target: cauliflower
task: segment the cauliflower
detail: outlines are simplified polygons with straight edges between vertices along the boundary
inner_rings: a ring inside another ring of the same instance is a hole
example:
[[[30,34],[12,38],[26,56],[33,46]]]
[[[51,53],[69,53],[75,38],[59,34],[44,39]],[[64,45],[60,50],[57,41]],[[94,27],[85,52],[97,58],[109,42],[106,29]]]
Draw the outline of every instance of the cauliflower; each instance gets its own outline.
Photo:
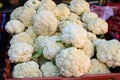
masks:
[[[93,57],[94,53],[94,44],[89,40],[88,40],[85,46],[82,50],[83,50],[85,54],[91,58]]]
[[[41,11],[37,14],[36,15],[34,18],[34,22],[33,27],[34,30],[37,35],[42,35],[49,36],[55,33],[57,29],[58,25],[58,21],[54,15],[54,14],[49,11],[45,10],[43,11]]]
[[[88,39],[87,36],[87,31],[80,26],[73,24],[71,24],[69,25],[64,28],[63,28],[62,32],[62,36],[60,37],[62,37],[62,41],[67,44],[72,44],[74,47],[79,48],[83,48],[86,44]]]
[[[86,23],[91,23],[91,20],[94,19],[98,18],[98,15],[96,13],[92,12],[84,12],[82,16],[82,21]]]
[[[60,3],[62,4],[57,5],[58,10],[59,14],[60,15],[56,16],[58,20],[62,21],[63,20],[67,19],[68,18],[70,14],[70,10],[66,4]]]
[[[77,15],[81,15],[85,12],[90,12],[90,7],[89,3],[84,0],[72,0],[70,3],[70,7],[71,11],[77,14]]]
[[[39,44],[37,44],[39,47],[39,49],[43,48],[43,56],[47,59],[52,60],[64,47],[62,43],[58,42],[59,41],[62,39],[58,36],[52,36],[50,37],[40,37],[39,40],[40,40],[39,43],[37,42]],[[52,46],[51,47],[51,45],[52,45]]]
[[[19,33],[23,31],[24,31],[25,27],[23,23],[17,20],[11,20],[8,22],[7,23],[5,27],[6,31],[9,33]]]
[[[113,40],[115,39],[108,41],[107,41],[103,39],[100,39],[95,42],[97,54],[96,53],[97,56],[97,60],[98,58],[101,62],[105,63],[108,67],[111,67],[120,66],[120,42],[117,40]]]
[[[39,44],[42,42],[40,41],[44,41],[42,40],[49,37],[47,36],[41,36],[43,35],[39,36],[35,39],[35,44],[34,45],[35,51],[38,51],[40,47]]]
[[[31,27],[28,27],[28,30],[27,28],[25,32],[34,40],[35,40],[37,36],[35,32],[33,30],[33,26],[29,26]]]
[[[11,45],[15,43],[22,42],[26,42],[32,45],[34,44],[34,40],[26,33],[25,32],[21,32],[21,33],[14,35],[10,41],[10,43]]]
[[[45,64],[41,65],[40,69],[41,69],[42,72],[44,77],[52,77],[59,76],[59,69],[51,62],[46,62]]]
[[[73,13],[71,13],[69,17],[69,19],[74,21],[79,20],[80,20],[80,18],[77,14]]]
[[[94,43],[97,39],[98,39],[96,35],[90,32],[87,32],[87,35],[89,40]]]
[[[107,22],[104,22],[106,21],[99,18],[98,19],[96,18],[97,19],[92,19],[90,23],[87,24],[87,29],[93,33],[97,35],[99,35],[107,33],[108,29],[108,25]]]
[[[104,63],[101,62],[96,59],[91,59],[91,66],[88,72],[88,74],[97,74],[110,73],[109,69],[107,67]]]
[[[54,9],[55,7],[56,9],[56,3],[54,1],[50,0],[41,0],[41,4],[38,9],[37,12],[38,13],[43,10],[49,10],[50,11]]]
[[[71,13],[69,17],[65,20],[63,20],[60,22],[58,28],[59,26],[59,28],[61,32],[63,28],[71,24],[76,24],[80,26],[83,26],[83,24],[80,20],[80,17],[77,15],[73,13]]]
[[[21,23],[22,21],[25,26],[26,27],[27,27],[33,24],[33,20],[32,19],[35,14],[36,16],[36,12],[35,9],[34,9],[30,7],[29,8],[27,7],[19,7],[17,8],[11,13],[10,18],[12,19],[16,19],[21,21]]]
[[[36,11],[38,9],[41,4],[42,3],[38,0],[29,0],[23,5],[26,7],[30,7],[35,9]]]
[[[21,62],[25,62],[30,60],[33,52],[34,52],[34,48],[29,44],[25,42],[19,42],[11,45],[9,50],[8,51],[9,60],[13,63]]]
[[[14,78],[29,78],[38,77],[42,77],[42,73],[39,68],[39,66],[36,62],[32,61],[27,61],[29,62],[20,63],[16,65],[15,66],[12,73]]]
[[[81,21],[76,20],[78,21],[74,21],[67,19],[69,20],[64,20],[60,22],[58,28],[59,26],[59,28],[61,32],[63,28],[71,24],[74,24],[82,27],[83,26]]]
[[[80,77],[82,75],[86,74],[88,71],[91,65],[90,62],[90,58],[84,54],[85,53],[81,50],[76,49],[78,48],[71,47],[69,48],[63,49],[56,57],[56,61],[55,59],[56,63],[56,65],[57,65],[59,69],[60,67],[60,74],[61,74],[66,77]]]

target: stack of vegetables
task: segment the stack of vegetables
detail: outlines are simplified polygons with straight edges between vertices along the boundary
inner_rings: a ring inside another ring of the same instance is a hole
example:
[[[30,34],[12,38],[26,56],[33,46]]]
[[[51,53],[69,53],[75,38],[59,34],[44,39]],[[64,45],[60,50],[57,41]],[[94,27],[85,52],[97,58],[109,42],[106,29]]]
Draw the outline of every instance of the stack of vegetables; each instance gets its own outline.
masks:
[[[120,66],[120,42],[117,40],[107,40],[98,38],[98,36],[103,35],[108,32],[108,23],[103,20],[99,18],[98,17],[96,13],[90,12],[90,5],[84,0],[71,0],[70,5],[65,4],[61,3],[57,5],[51,0],[29,0],[22,6],[17,8],[11,13],[10,18],[11,18],[9,22],[7,23],[5,27],[6,31],[12,35],[12,39],[10,41],[10,47],[8,51],[8,54],[10,62],[16,64],[13,69],[12,72],[12,76],[16,78],[21,78],[42,77],[51,77],[56,76],[71,77],[79,77],[83,75],[89,74],[93,74],[110,73],[109,68],[111,67]]]

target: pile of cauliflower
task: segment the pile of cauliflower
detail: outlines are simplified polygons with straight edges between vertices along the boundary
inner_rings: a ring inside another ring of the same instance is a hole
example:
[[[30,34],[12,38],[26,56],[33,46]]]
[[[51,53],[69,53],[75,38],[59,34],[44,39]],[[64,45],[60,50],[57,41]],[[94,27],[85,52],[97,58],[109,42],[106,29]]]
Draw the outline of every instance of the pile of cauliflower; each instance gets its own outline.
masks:
[[[43,77],[53,77],[57,76],[70,77],[79,77],[83,75],[90,74],[95,74],[110,73],[109,68],[111,67],[120,66],[120,42],[116,40],[107,40],[98,38],[98,36],[103,35],[108,31],[108,24],[103,20],[99,18],[98,17],[96,13],[90,12],[90,7],[89,3],[84,0],[71,0],[70,5],[63,3],[57,4],[51,0],[29,0],[22,6],[17,8],[12,12],[10,16],[10,20],[6,25],[5,27],[6,31],[12,35],[12,39],[10,41],[10,47],[8,51],[8,54],[10,62],[16,64],[13,69],[12,72],[12,76],[15,78],[22,78]]]

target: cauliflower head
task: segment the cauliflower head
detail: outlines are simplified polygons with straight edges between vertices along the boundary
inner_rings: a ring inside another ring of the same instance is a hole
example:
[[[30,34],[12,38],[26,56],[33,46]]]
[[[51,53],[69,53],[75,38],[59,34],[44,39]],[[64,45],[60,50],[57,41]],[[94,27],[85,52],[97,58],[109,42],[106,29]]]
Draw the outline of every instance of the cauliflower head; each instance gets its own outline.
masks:
[[[63,43],[57,42],[61,40],[61,37],[59,36],[53,36],[49,37],[44,38],[46,37],[44,37],[40,39],[38,39],[42,41],[38,41],[41,43],[37,44],[39,47],[40,48],[38,49],[43,48],[43,56],[47,59],[51,60],[64,48]]]
[[[34,20],[33,28],[35,32],[37,35],[41,35],[50,36],[56,32],[58,25],[58,21],[52,12],[45,10],[43,11],[41,11],[37,14],[35,16],[33,20]]]
[[[10,62],[14,63],[21,62],[25,62],[30,60],[33,52],[34,52],[34,50],[33,46],[32,46],[29,44],[25,42],[19,42],[11,45],[9,51],[8,49],[8,54]]]
[[[42,77],[42,73],[39,68],[39,66],[36,62],[32,61],[28,61],[28,62],[21,63],[16,65],[15,66],[12,73],[14,78],[31,78],[38,77]]]
[[[16,8],[11,14],[10,17],[12,19],[16,19],[21,21],[21,23],[22,21],[25,26],[26,27],[27,27],[33,24],[33,19],[32,19],[34,15],[35,17],[36,13],[35,9],[34,9],[30,7],[22,7],[24,6]]]
[[[52,0],[41,0],[41,4],[38,9],[37,12],[38,13],[43,10],[47,10],[52,11],[55,7],[56,9],[56,3]]]
[[[37,36],[33,29],[33,26],[29,26],[31,27],[28,27],[28,30],[27,28],[25,32],[34,40],[35,40]]]
[[[85,12],[90,12],[90,7],[89,3],[84,0],[72,0],[70,3],[70,7],[71,11],[77,14],[77,15],[81,15]]]
[[[71,12],[70,13],[70,9],[69,9],[67,4],[62,3],[58,5],[57,6],[59,14],[60,15],[56,16],[58,20],[62,21],[63,20],[67,19],[69,16]]]
[[[30,7],[36,10],[38,9],[41,4],[42,3],[38,0],[29,0],[25,2],[24,6],[26,7]]]
[[[88,40],[84,48],[82,49],[87,56],[91,58],[93,57],[94,53],[94,44],[89,40]]]
[[[92,12],[84,12],[82,16],[82,21],[86,23],[91,23],[91,20],[94,19],[98,18],[98,15],[96,13]]]
[[[99,18],[95,18],[97,19],[92,19],[90,23],[87,24],[87,29],[93,33],[97,35],[99,35],[107,33],[108,29],[108,25],[107,22],[104,22],[106,21]]]
[[[44,41],[42,40],[49,37],[47,36],[41,36],[43,35],[39,36],[35,39],[35,42],[34,47],[35,51],[38,51],[40,47],[40,45],[38,45],[42,42],[40,41]]]
[[[25,32],[21,32],[21,33],[14,35],[10,41],[10,43],[11,45],[19,42],[26,42],[32,45],[34,44],[34,40]]]
[[[71,24],[76,24],[80,26],[83,26],[83,24],[80,20],[80,17],[77,15],[73,13],[71,13],[69,17],[65,20],[61,20],[63,21],[59,22],[59,26],[58,26],[60,30],[61,32],[63,28]]]
[[[7,23],[5,26],[6,31],[9,33],[19,33],[23,31],[24,31],[25,27],[23,23],[18,20],[11,20],[8,22]]]
[[[115,39],[108,41],[107,41],[103,39],[102,41],[102,39],[100,40],[100,39],[95,42],[96,44],[95,43],[96,47],[97,55],[96,53],[97,57],[97,59],[104,63],[109,67],[111,67],[120,66],[120,42],[117,40],[113,40]]]
[[[62,37],[62,41],[67,44],[72,44],[74,47],[79,48],[83,48],[86,44],[88,39],[87,35],[87,31],[84,29],[83,28],[83,27],[73,24],[71,24],[69,25],[64,28],[63,28],[62,32],[62,36],[60,37]]]
[[[94,33],[88,32],[87,33],[88,39],[93,43],[98,39],[96,35]]]
[[[96,59],[91,59],[91,66],[88,72],[88,74],[97,74],[110,73],[109,69],[107,67],[104,63],[101,62]]]
[[[51,62],[46,62],[45,64],[41,65],[41,67],[40,68],[44,77],[52,77],[59,76],[59,69]]]
[[[60,74],[61,74],[66,77],[80,77],[82,75],[86,74],[88,71],[91,65],[90,62],[90,58],[84,54],[85,53],[81,50],[76,49],[78,48],[71,47],[69,48],[63,49],[56,57],[55,62],[56,60],[56,64],[60,70]]]

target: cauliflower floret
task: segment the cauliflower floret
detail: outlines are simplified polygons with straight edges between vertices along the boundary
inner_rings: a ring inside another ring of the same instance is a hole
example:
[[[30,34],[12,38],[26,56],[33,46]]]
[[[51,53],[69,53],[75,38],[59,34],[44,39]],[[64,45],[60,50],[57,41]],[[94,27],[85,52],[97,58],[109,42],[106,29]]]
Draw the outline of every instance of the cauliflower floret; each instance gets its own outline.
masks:
[[[29,35],[30,35],[30,37],[34,40],[35,40],[37,36],[35,32],[33,30],[33,26],[29,26],[31,27],[28,27],[28,30],[27,28],[25,32]]]
[[[59,76],[59,69],[51,62],[46,62],[45,64],[41,65],[40,69],[41,69],[42,72],[44,77],[52,77]]]
[[[26,7],[30,7],[35,9],[36,11],[38,9],[41,4],[42,3],[38,0],[29,0],[23,5]]]
[[[108,29],[108,25],[107,22],[104,22],[106,21],[99,18],[98,19],[96,18],[97,19],[92,19],[90,23],[87,24],[87,29],[93,33],[97,35],[99,35],[107,33]]]
[[[32,45],[34,44],[34,40],[25,32],[21,32],[21,33],[14,35],[10,41],[10,43],[11,45],[15,43],[22,42],[26,42]]]
[[[57,65],[59,69],[60,67],[60,74],[61,74],[66,77],[80,77],[82,75],[86,74],[88,71],[91,65],[90,62],[90,58],[84,54],[85,53],[81,50],[76,49],[78,48],[71,47],[69,48],[63,49],[56,57],[56,61],[55,59],[56,63],[56,65]]]
[[[96,13],[92,12],[87,12],[83,13],[82,17],[82,21],[86,23],[91,23],[91,20],[94,19],[98,18],[98,15]]]
[[[68,18],[71,12],[70,11],[70,10],[66,4],[62,3],[58,5],[57,6],[59,14],[60,15],[56,16],[58,20],[62,21],[63,20],[64,20]]]
[[[93,58],[94,52],[94,44],[89,40],[88,40],[84,48],[82,49],[87,56],[91,58],[92,56]]]
[[[49,37],[47,36],[41,36],[43,35],[39,36],[36,38],[34,46],[36,52],[37,51],[38,51],[40,47],[39,45],[41,41],[44,41],[42,40]]]
[[[34,30],[37,35],[44,35],[49,36],[55,33],[57,29],[58,25],[58,21],[54,15],[54,14],[49,11],[45,10],[43,11],[41,11],[37,14],[36,15],[34,18],[34,22],[33,27]]]
[[[29,44],[25,42],[19,42],[11,45],[9,50],[8,51],[9,60],[13,63],[21,62],[25,62],[30,60],[33,52],[34,52],[34,48]]]
[[[39,44],[37,44],[39,47],[39,49],[43,48],[43,55],[45,58],[50,60],[54,58],[64,47],[62,43],[58,42],[59,40],[60,42],[61,38],[60,36],[53,36],[49,37],[45,37],[47,38],[43,37],[40,37],[39,41],[40,39],[39,43],[37,42]]]
[[[80,18],[77,14],[73,13],[71,13],[69,17],[69,19],[74,21],[79,20],[80,20]]]
[[[12,73],[14,78],[29,78],[38,77],[42,77],[42,73],[39,68],[39,66],[36,62],[32,61],[28,61],[30,62],[26,62],[15,65],[15,66]]]
[[[111,67],[120,66],[120,42],[117,40],[113,40],[115,39],[108,41],[107,41],[103,39],[104,40],[100,39],[102,40],[98,40],[96,43],[96,48],[97,54],[96,53],[97,56],[97,60],[98,58],[101,62],[105,63],[108,67]]]
[[[96,35],[90,32],[87,32],[88,39],[93,43],[98,39]]]
[[[41,0],[41,4],[38,9],[37,12],[38,13],[43,10],[47,10],[51,11],[52,10],[56,7],[56,3],[54,1],[50,0]]]
[[[82,22],[81,21],[77,22],[79,21],[73,21],[69,19],[68,20],[64,20],[60,22],[58,28],[59,26],[59,28],[61,32],[63,28],[71,24],[74,24],[82,27]]]
[[[6,24],[5,28],[8,33],[19,33],[23,31],[24,31],[25,27],[23,23],[17,20],[11,20]]]
[[[83,48],[86,44],[88,39],[87,36],[87,31],[80,26],[73,24],[71,24],[69,25],[64,28],[63,27],[62,34],[62,39],[64,43],[68,44],[72,44],[74,47],[79,48]]]
[[[83,26],[83,24],[80,20],[80,17],[77,15],[73,13],[71,13],[69,17],[67,19],[60,22],[58,28],[59,26],[59,28],[61,32],[63,28],[71,24],[76,24],[80,26]]]
[[[97,74],[110,73],[109,69],[107,67],[104,63],[101,62],[96,59],[91,59],[91,66],[88,72],[88,74]]]
[[[35,9],[28,7],[30,8],[26,7],[19,7],[17,8],[11,13],[10,17],[11,19],[15,19],[19,20],[24,23],[25,27],[27,27],[33,24],[33,20],[32,19],[35,14],[36,16],[36,12]]]
[[[70,7],[71,11],[77,14],[77,15],[81,15],[85,12],[90,12],[90,7],[89,3],[84,0],[72,0],[70,3]]]

